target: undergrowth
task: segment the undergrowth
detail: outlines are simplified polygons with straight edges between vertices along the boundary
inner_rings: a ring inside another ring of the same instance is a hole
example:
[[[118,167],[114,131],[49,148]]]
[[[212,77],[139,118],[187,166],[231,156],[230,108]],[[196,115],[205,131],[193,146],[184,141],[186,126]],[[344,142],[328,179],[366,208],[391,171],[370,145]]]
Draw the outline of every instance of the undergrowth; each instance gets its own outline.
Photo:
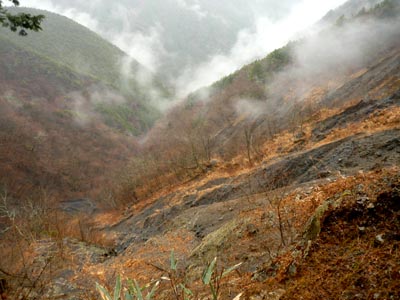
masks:
[[[186,282],[186,280],[178,268],[178,262],[175,257],[174,251],[171,251],[169,269],[157,267],[167,274],[142,286],[134,279],[127,279],[124,283],[118,274],[115,285],[113,292],[109,291],[103,286],[96,282],[96,288],[100,296],[101,300],[150,300],[155,298],[160,287],[161,282],[167,282],[167,289],[162,292],[170,294],[171,299],[180,300],[190,300],[199,299],[199,295],[192,290]],[[218,268],[217,263],[217,258],[216,256],[204,270],[201,280],[202,285],[208,290],[208,295],[207,299],[218,300],[220,297],[223,279],[239,268],[243,263],[239,263],[229,268]],[[239,300],[242,294],[235,296],[235,300]]]

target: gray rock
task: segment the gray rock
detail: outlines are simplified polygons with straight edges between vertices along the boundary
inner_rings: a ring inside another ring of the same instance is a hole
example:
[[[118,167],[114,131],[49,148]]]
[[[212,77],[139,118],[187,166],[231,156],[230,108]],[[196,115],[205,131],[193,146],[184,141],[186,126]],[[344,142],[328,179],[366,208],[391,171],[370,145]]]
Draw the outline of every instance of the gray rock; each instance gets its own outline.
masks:
[[[60,206],[59,206],[61,210],[70,214],[78,214],[82,213],[87,214],[93,214],[97,209],[97,207],[95,203],[91,200],[87,198],[81,198],[79,199],[73,199],[69,200],[61,201]]]

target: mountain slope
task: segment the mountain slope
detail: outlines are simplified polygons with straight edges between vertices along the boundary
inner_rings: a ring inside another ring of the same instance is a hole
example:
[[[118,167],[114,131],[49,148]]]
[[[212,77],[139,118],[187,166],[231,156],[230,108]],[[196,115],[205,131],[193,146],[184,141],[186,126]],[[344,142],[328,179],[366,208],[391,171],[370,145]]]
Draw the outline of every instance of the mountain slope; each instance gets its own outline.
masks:
[[[94,240],[108,248],[70,239],[64,239],[63,249],[51,241],[41,241],[30,246],[36,256],[55,259],[61,250],[70,253],[67,260],[64,256],[57,276],[46,269],[41,279],[44,283],[43,296],[48,297],[87,299],[89,293],[95,299],[94,283],[101,282],[111,290],[117,273],[126,278],[134,278],[145,284],[157,278],[174,275],[174,280],[184,283],[196,297],[203,298],[210,294],[209,289],[198,280],[209,262],[217,256],[220,268],[241,263],[238,274],[232,274],[221,281],[220,294],[221,299],[230,299],[243,292],[243,299],[298,299],[299,295],[305,299],[314,299],[322,293],[326,299],[372,299],[369,295],[379,294],[379,300],[398,295],[398,266],[399,224],[397,216],[399,211],[399,190],[400,84],[399,80],[396,85],[397,92],[387,97],[336,107],[315,116],[304,124],[306,135],[299,150],[299,141],[291,138],[291,131],[284,131],[264,145],[262,151],[268,155],[262,162],[250,168],[242,167],[232,168],[229,163],[221,161],[210,167],[206,173],[127,207],[123,214],[103,213],[91,213],[84,223]],[[161,281],[156,294],[159,299],[171,299],[174,293],[168,281]],[[383,61],[364,73],[374,78],[389,62]],[[179,261],[177,273],[170,273],[169,261],[171,250]],[[40,268],[40,263],[35,260],[29,268]],[[382,92],[391,87],[384,84],[379,86]]]
[[[166,99],[171,96],[168,91],[157,77],[116,47],[85,27],[63,16],[49,12],[30,8],[9,8],[16,13],[22,11],[33,14],[42,14],[46,17],[43,23],[43,32],[32,32],[26,38],[16,35],[4,28],[0,28],[0,37],[7,38],[15,45],[27,51],[32,52],[58,65],[62,65],[74,72],[90,77],[118,91],[121,96],[132,99],[136,104],[140,104],[147,111],[148,115],[142,117],[147,127],[152,123],[157,115],[156,109],[151,103]],[[138,134],[139,130],[131,133]],[[108,106],[107,110],[114,110]]]
[[[143,158],[155,162],[158,168],[141,168],[141,157],[132,163],[132,170],[140,169],[140,174],[132,174],[132,186],[137,185],[139,190],[153,192],[162,186],[159,182],[164,182],[166,186],[182,180],[192,178],[207,171],[214,159],[225,161],[244,159],[243,152],[249,165],[268,155],[262,151],[265,141],[273,138],[285,130],[291,130],[294,139],[299,139],[299,150],[304,136],[303,124],[322,109],[345,103],[354,103],[365,97],[373,99],[389,96],[396,91],[398,76],[398,50],[400,37],[399,26],[399,4],[395,1],[386,1],[384,6],[379,5],[364,14],[345,20],[342,25],[334,24],[319,33],[276,50],[264,58],[246,66],[209,87],[193,93],[175,109],[169,112],[151,131],[143,152]],[[376,68],[376,73],[365,73]],[[380,85],[385,85],[386,89],[381,90]],[[151,182],[148,189],[142,188]]]
[[[182,70],[193,67],[215,55],[221,54],[227,54],[236,42],[239,34],[243,30],[252,31],[256,25],[255,23],[257,16],[262,15],[273,22],[289,14],[292,0],[283,0],[279,2],[268,0],[261,0],[249,2],[244,0],[238,0],[234,2],[226,0],[215,1],[209,0],[153,0],[143,1],[139,0],[123,1],[117,1],[113,7],[114,12],[110,13],[110,6],[108,1],[98,0],[95,5],[79,1],[55,0],[42,4],[44,8],[49,5],[60,12],[77,17],[84,15],[84,21],[93,21],[89,23],[97,32],[101,32],[103,36],[119,45],[127,52],[137,53],[142,56],[141,59],[151,65],[166,78],[172,81],[178,76],[182,74]]]
[[[385,0],[352,0],[346,2],[339,7],[334,10],[332,10],[325,15],[318,24],[323,25],[334,24],[339,18],[343,17],[350,18],[357,14],[361,11],[369,10],[378,4]]]
[[[0,47],[2,54],[0,60],[0,87],[2,91],[0,95],[1,115],[1,163],[0,181],[3,188],[16,197],[23,197],[39,188],[47,189],[63,197],[70,197],[94,190],[91,184],[104,175],[98,174],[99,170],[111,170],[123,165],[122,152],[128,157],[134,146],[134,141],[107,125],[103,115],[97,113],[89,96],[93,87],[101,91],[101,83],[92,78],[81,75],[16,46],[12,42],[0,37]],[[137,118],[130,120],[132,125],[141,128],[141,121]],[[98,165],[101,160],[104,165]],[[82,107],[77,108],[78,102]],[[103,86],[104,90],[110,90]]]
[[[155,299],[289,299],[367,299],[397,299],[399,295],[399,251],[400,243],[399,204],[400,172],[400,59],[399,3],[392,0],[352,18],[348,18],[320,33],[277,50],[263,59],[246,66],[207,89],[197,92],[163,118],[144,140],[118,177],[119,198],[128,202],[123,211],[97,211],[88,199],[77,199],[47,210],[33,204],[14,209],[14,214],[3,214],[0,224],[4,229],[2,254],[11,259],[0,261],[0,278],[6,298],[100,299],[95,287],[99,282],[110,291],[119,291],[119,277],[126,292],[130,290],[128,278],[136,279],[136,291],[148,292],[154,285]],[[67,136],[61,150],[73,141],[71,152],[91,149],[94,131],[90,130],[80,141]],[[18,101],[9,94],[4,98],[8,115],[16,115],[14,123],[28,119]],[[65,126],[75,126],[67,112],[66,119],[50,118],[40,113],[40,103],[28,116],[40,115],[40,126],[61,122]],[[23,144],[17,150],[25,149],[34,155],[44,137],[29,128],[33,145]],[[88,151],[89,155],[110,150],[106,155],[116,159],[114,144],[108,138],[106,145],[95,144],[97,151]],[[84,175],[88,166],[81,159],[68,168],[56,166],[65,175],[72,170]],[[102,123],[91,123],[82,130],[78,125],[73,133],[75,138]],[[3,145],[22,140],[12,134],[0,141]],[[13,162],[12,169],[29,170],[22,162]],[[229,266],[236,266],[238,272],[223,273]],[[22,245],[27,249],[24,253],[12,250]],[[57,216],[64,213],[71,217],[60,220]],[[35,161],[40,162],[52,154],[45,155]],[[55,104],[66,102],[56,97]],[[1,193],[2,198],[8,201],[7,194]],[[36,102],[29,99],[32,108]]]
[[[48,190],[58,201],[76,197],[100,196],[102,189],[93,186],[109,187],[112,181],[109,176],[124,165],[137,148],[135,138],[130,136],[141,134],[147,130],[158,116],[158,112],[148,103],[151,97],[135,90],[137,86],[124,82],[125,88],[119,82],[119,68],[117,61],[124,56],[122,52],[86,29],[63,17],[47,13],[48,21],[45,29],[55,26],[42,36],[29,35],[27,41],[3,29],[0,30],[0,62],[1,154],[0,186],[16,199],[22,199],[38,190]],[[77,55],[91,64],[86,70],[82,69],[83,64],[72,65]],[[70,30],[68,34],[61,34],[64,29]],[[75,38],[86,39],[80,41]]]
[[[16,13],[23,12],[34,14],[44,14],[45,18],[42,24],[43,31],[39,32],[31,32],[26,38],[16,35],[8,30],[4,29],[0,29],[0,35],[9,38],[17,45],[23,48],[32,51],[53,61],[66,66],[79,73],[97,78],[108,84],[115,84],[121,78],[121,65],[126,54],[119,49],[108,42],[95,33],[73,21],[63,16],[41,10],[24,8],[12,8],[11,11]],[[135,69],[140,67],[138,63],[134,61],[132,65]]]

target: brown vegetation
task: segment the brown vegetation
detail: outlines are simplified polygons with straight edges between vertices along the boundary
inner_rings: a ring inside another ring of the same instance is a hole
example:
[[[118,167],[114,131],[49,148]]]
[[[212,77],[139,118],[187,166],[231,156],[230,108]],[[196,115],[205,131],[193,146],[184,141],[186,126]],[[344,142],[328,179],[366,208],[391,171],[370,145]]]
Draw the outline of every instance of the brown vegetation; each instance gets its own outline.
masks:
[[[265,79],[260,74],[264,62],[248,66],[218,83],[206,98],[195,94],[166,115],[141,143],[112,130],[102,122],[96,120],[84,125],[75,122],[74,113],[65,109],[65,101],[51,85],[39,81],[37,85],[48,91],[49,99],[32,99],[25,92],[0,95],[0,167],[1,171],[0,208],[1,256],[8,259],[0,262],[0,296],[19,299],[58,298],[95,299],[94,282],[100,282],[110,290],[117,274],[146,283],[170,274],[166,267],[172,249],[180,262],[178,282],[185,282],[201,300],[206,297],[205,289],[198,281],[205,266],[218,255],[221,268],[242,262],[237,275],[221,284],[221,299],[230,299],[243,292],[243,299],[398,299],[399,246],[398,201],[399,179],[398,151],[400,122],[398,69],[400,53],[398,47],[387,51],[381,59],[356,70],[350,68],[346,74],[315,82],[299,93],[303,77],[291,82],[293,88],[288,90],[285,85],[264,87],[274,74],[269,71]],[[78,200],[87,196],[103,201],[104,207],[121,208],[116,210],[69,211],[62,207],[63,200]],[[170,282],[162,282],[159,299],[171,299]],[[273,61],[268,68],[283,70],[285,66]],[[7,89],[16,84],[7,82]]]

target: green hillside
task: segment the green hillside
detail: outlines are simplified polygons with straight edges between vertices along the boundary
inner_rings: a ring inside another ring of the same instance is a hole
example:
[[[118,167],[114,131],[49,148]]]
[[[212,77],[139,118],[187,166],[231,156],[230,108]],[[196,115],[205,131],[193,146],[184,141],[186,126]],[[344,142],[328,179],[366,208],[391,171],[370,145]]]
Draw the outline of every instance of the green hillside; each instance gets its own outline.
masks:
[[[64,65],[77,72],[97,79],[114,86],[127,93],[132,93],[143,101],[149,100],[144,87],[139,84],[135,77],[137,72],[152,74],[132,58],[129,78],[121,78],[121,72],[123,60],[128,55],[98,35],[87,28],[66,17],[46,11],[28,8],[12,8],[11,10],[17,12],[25,12],[37,15],[41,14],[46,16],[42,24],[43,31],[39,32],[30,32],[28,36],[24,37],[16,35],[12,32],[6,29],[0,28],[0,36],[7,37],[12,40],[15,44],[25,49],[35,52],[40,55],[59,64]],[[167,92],[159,80],[155,78],[154,83],[155,87],[162,95],[166,96]]]
[[[18,90],[22,91],[26,89],[33,96],[43,96],[47,93],[38,91],[35,87],[40,87],[36,85],[40,80],[40,78],[45,78],[47,83],[53,88],[55,93],[59,94],[80,89],[84,86],[85,82],[89,82],[89,78],[79,74],[67,67],[63,65],[47,59],[19,46],[12,40],[5,36],[0,36],[0,50],[2,54],[0,59],[1,71],[1,83],[9,85],[14,81],[18,84]],[[46,96],[51,98],[51,94]]]
[[[85,90],[90,84],[105,87],[122,99],[124,103],[114,103],[104,96],[99,103],[95,103],[93,109],[102,115],[107,125],[130,134],[137,135],[148,129],[159,116],[158,112],[150,104],[156,95],[164,98],[168,98],[168,92],[155,77],[151,86],[145,86],[136,80],[137,72],[141,71],[141,76],[148,71],[133,60],[131,64],[130,74],[122,78],[121,63],[127,55],[92,31],[65,17],[42,10],[13,8],[15,12],[23,11],[28,13],[45,15],[42,32],[31,32],[25,37],[19,36],[5,28],[0,28],[0,39],[2,50],[2,60],[4,66],[1,74],[3,81],[18,80],[16,91],[24,89],[34,94],[39,90],[43,91],[35,96],[40,97],[48,97],[45,86],[49,89],[48,83],[58,80],[50,89],[59,91],[61,96],[67,92]],[[39,83],[37,78],[44,78],[49,81]],[[74,89],[69,88],[73,82]],[[17,68],[23,64],[25,68]]]
[[[39,32],[30,32],[28,36],[24,37],[17,35],[6,29],[0,29],[0,36],[5,36],[11,39],[15,43],[25,49],[29,49],[39,54],[57,62],[63,64],[80,73],[96,77],[108,83],[115,83],[120,76],[118,65],[125,54],[119,49],[103,39],[95,33],[73,21],[63,16],[41,10],[22,8],[13,8],[12,10],[17,12],[22,11],[34,14],[42,14],[46,16],[43,22],[43,31]],[[138,67],[137,63],[133,64]]]

